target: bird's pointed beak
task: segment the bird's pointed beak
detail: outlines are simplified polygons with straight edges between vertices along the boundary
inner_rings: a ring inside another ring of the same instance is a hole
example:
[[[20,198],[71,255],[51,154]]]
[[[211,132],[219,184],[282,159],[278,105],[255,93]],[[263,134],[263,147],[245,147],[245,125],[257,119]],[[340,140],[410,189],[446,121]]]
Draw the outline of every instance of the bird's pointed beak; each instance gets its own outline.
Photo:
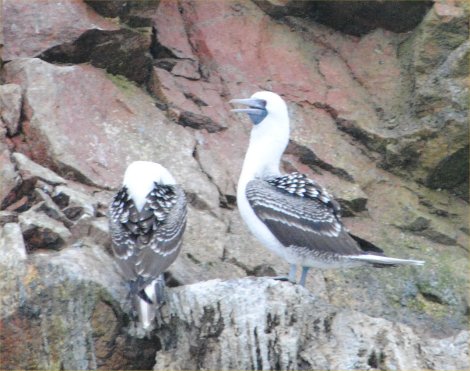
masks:
[[[234,104],[240,104],[248,106],[250,108],[241,108],[231,109],[231,112],[239,112],[251,114],[259,114],[261,109],[261,112],[265,110],[266,103],[264,100],[251,98],[248,98],[244,99],[233,99],[229,101],[229,103]]]

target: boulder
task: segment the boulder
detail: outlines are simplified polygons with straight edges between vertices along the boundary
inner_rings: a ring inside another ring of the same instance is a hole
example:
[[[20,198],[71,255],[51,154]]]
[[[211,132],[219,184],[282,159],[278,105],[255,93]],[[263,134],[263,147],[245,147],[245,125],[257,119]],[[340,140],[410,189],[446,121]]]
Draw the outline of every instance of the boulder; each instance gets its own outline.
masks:
[[[46,215],[45,213],[37,212],[36,209],[41,208],[43,204],[37,204],[39,205],[19,215],[19,222],[27,250],[30,253],[35,250],[40,249],[49,249],[58,250],[64,247],[66,242],[70,239],[71,235],[70,231],[64,226],[64,224]]]
[[[12,157],[14,160],[19,172],[19,174],[24,181],[35,181],[39,179],[49,184],[54,185],[58,185],[65,184],[68,182],[64,179],[51,170],[40,165],[36,163],[23,154],[18,152],[12,154]]]
[[[150,369],[153,365],[158,340],[154,338],[138,340],[120,331],[126,322],[126,316],[121,309],[126,297],[126,292],[111,258],[101,248],[94,245],[68,247],[57,254],[45,253],[37,253],[27,261],[15,260],[15,269],[2,259],[1,265],[2,279],[1,295],[4,301],[2,306],[0,342],[3,350],[2,361],[2,368],[67,369],[106,369],[127,368]],[[8,292],[13,292],[15,300],[12,304]],[[5,284],[17,286],[9,291]],[[11,277],[6,282],[3,279],[7,273]],[[6,242],[4,233],[0,243]],[[17,266],[22,263],[22,270]]]
[[[291,370],[302,369],[393,369],[400,370],[414,368],[443,367],[447,369],[468,368],[468,331],[462,331],[455,336],[440,339],[420,336],[412,327],[333,306],[320,299],[316,298],[303,288],[288,283],[262,278],[224,281],[214,280],[170,290],[168,304],[164,307],[158,334],[163,348],[157,352],[154,370],[165,369],[254,369],[258,370],[281,369]],[[444,355],[438,345],[448,344],[452,350]]]
[[[59,2],[51,0],[46,0],[39,3],[26,0],[6,0],[3,4],[3,27],[4,47],[2,59],[7,61],[22,57],[34,57],[54,46],[73,41],[84,32],[91,29],[114,30],[118,28],[117,24],[98,15],[82,1],[69,1]]]

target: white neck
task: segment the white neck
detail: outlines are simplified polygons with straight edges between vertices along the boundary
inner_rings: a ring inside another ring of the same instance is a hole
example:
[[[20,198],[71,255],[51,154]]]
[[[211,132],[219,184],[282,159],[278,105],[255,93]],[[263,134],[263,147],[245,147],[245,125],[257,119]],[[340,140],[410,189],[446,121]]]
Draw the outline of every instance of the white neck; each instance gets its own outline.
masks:
[[[281,174],[279,168],[281,157],[287,146],[289,138],[289,130],[288,117],[286,116],[282,123],[269,121],[273,120],[268,117],[259,124],[253,127],[250,138],[249,146],[245,158],[239,182],[239,187],[245,187],[248,182],[256,178],[264,178],[268,176],[277,176]]]
[[[128,191],[138,210],[141,211],[146,202],[146,196],[151,192],[154,187],[154,183],[170,185],[175,184],[175,180],[165,168],[159,164],[146,161],[136,161],[129,166],[126,171],[124,177],[123,185],[127,187]]]

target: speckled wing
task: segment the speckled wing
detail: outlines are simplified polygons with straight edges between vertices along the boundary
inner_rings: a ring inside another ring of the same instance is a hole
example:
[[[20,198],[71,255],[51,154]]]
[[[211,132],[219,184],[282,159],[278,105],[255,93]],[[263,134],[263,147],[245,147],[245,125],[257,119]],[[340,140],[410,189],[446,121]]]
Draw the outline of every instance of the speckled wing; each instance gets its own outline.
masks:
[[[355,255],[367,253],[376,253],[380,254],[381,250],[377,248],[366,251],[362,250],[357,243],[349,234],[340,220],[340,206],[323,188],[303,174],[293,173],[284,176],[263,180],[254,180],[247,183],[246,194],[249,203],[258,217],[284,246],[299,249],[304,253],[326,258],[333,258],[346,255]]]
[[[182,238],[186,223],[186,201],[183,190],[179,186],[155,184],[154,188],[147,196],[147,201],[140,213],[136,208],[125,186],[116,194],[109,208],[110,230],[113,243],[113,251],[124,274],[128,280],[139,282],[137,289],[140,290],[161,273],[175,260],[181,248]]]

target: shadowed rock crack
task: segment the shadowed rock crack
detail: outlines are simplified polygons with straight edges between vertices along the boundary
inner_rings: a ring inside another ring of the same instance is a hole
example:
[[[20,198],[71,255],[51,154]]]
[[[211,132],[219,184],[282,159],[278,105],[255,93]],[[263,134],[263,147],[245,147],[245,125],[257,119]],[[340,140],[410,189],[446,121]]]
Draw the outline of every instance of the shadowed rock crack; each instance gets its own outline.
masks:
[[[310,167],[313,171],[317,171],[316,167],[320,168],[340,177],[350,182],[354,182],[354,177],[345,170],[334,166],[321,160],[311,149],[305,146],[301,145],[291,139],[285,153],[290,154],[297,156],[302,163]]]

